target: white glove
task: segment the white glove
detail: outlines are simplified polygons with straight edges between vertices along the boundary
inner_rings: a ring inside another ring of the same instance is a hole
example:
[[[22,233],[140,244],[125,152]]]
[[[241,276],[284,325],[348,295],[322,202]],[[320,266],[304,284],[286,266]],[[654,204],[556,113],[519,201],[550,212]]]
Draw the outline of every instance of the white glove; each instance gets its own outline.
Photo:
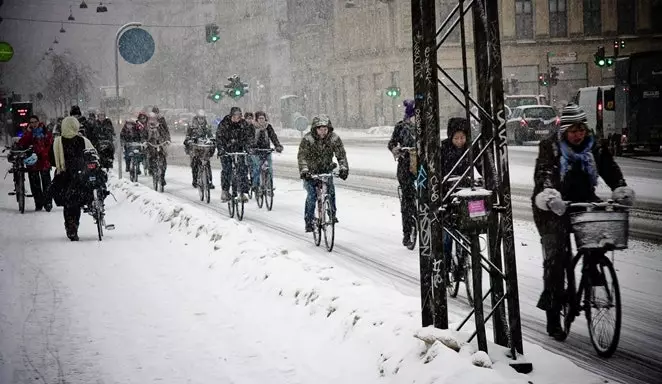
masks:
[[[547,188],[535,196],[535,203],[538,208],[545,211],[549,211],[550,210],[559,216],[563,215],[566,210],[566,205],[563,201],[560,192],[555,189]]]
[[[630,206],[634,205],[635,197],[635,193],[633,189],[627,186],[622,186],[615,189],[612,193],[612,200],[620,204]]]

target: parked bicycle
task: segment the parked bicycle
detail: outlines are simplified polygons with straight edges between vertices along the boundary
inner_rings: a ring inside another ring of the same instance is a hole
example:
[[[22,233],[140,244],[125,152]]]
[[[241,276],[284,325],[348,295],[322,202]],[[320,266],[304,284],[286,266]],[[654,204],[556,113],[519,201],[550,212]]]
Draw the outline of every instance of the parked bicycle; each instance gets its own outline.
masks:
[[[311,179],[315,182],[317,200],[314,220],[313,223],[313,234],[315,245],[318,246],[321,244],[322,233],[323,233],[326,248],[328,252],[331,252],[334,246],[335,236],[335,222],[330,197],[328,190],[329,180],[338,175],[337,173],[327,173],[321,174],[311,175]]]
[[[13,175],[14,187],[14,191],[9,193],[10,196],[15,196],[19,207],[19,211],[22,215],[25,211],[25,197],[32,197],[32,195],[28,195],[25,189],[25,177],[27,170],[25,161],[32,156],[33,152],[32,146],[26,149],[19,149],[11,147],[6,147],[3,152],[9,151],[8,160],[12,163],[12,167],[7,172],[5,176],[10,173]]]
[[[146,157],[144,152],[145,144],[137,142],[130,142],[126,144],[126,150],[128,151],[129,155],[130,162],[129,167],[129,176],[131,182],[138,182],[138,176],[140,173],[140,165],[144,164]]]
[[[240,169],[239,165],[240,161],[245,161],[248,153],[242,152],[237,152],[233,153],[228,153],[224,155],[232,158],[232,171],[230,195],[230,199],[228,202],[228,207],[230,218],[234,218],[235,212],[239,221],[243,220],[244,212],[244,201],[241,197],[240,182],[239,183],[240,177],[239,173]]]
[[[150,171],[153,178],[153,186],[156,191],[163,192],[164,190],[163,178],[165,166],[164,162],[165,160],[165,148],[170,144],[169,140],[164,142],[155,144],[150,142],[146,142],[148,146],[154,149],[155,153],[152,160],[154,164],[150,164]]]
[[[619,343],[622,311],[619,285],[613,262],[614,251],[628,249],[629,207],[611,202],[600,202],[598,203],[568,203],[569,216],[577,250],[570,264],[566,269],[566,301],[561,310],[566,338],[569,333],[572,323],[581,310],[585,312],[591,342],[598,355],[602,357],[609,357],[615,352]],[[575,268],[581,258],[583,260],[579,285],[575,290]],[[610,251],[613,253],[611,259],[605,254]],[[601,324],[604,320],[608,324]]]
[[[200,141],[191,144],[192,151],[198,163],[197,168],[197,179],[196,183],[199,191],[200,200],[209,204],[210,200],[212,177],[210,159],[214,154],[216,149],[214,141],[210,139]]]
[[[255,191],[255,199],[259,208],[262,208],[265,203],[268,211],[271,211],[273,206],[273,177],[272,170],[269,165],[268,155],[274,151],[273,149],[254,149],[253,151],[260,159],[259,187]]]
[[[84,156],[86,163],[86,169],[83,176],[86,187],[91,191],[92,195],[91,201],[82,209],[94,219],[98,234],[98,240],[101,241],[104,235],[104,229],[111,230],[115,228],[113,224],[106,224],[105,217],[105,209],[104,200],[109,193],[106,186],[107,178],[107,174],[102,170],[99,157],[97,151],[93,149],[88,149],[84,151]]]

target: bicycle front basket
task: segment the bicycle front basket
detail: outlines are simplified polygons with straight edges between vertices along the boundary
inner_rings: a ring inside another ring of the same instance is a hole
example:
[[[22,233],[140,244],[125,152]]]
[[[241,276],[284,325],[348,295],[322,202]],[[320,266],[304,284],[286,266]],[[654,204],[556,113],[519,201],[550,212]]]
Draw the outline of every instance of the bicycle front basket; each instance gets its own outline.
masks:
[[[193,143],[192,146],[193,154],[196,158],[197,157],[204,159],[208,159],[211,158],[214,154],[216,149],[214,145],[204,144]]]
[[[629,226],[629,212],[624,210],[594,210],[589,211],[574,212],[570,213],[570,218],[572,230],[574,232],[575,242],[578,249],[596,249],[619,250],[628,248]]]

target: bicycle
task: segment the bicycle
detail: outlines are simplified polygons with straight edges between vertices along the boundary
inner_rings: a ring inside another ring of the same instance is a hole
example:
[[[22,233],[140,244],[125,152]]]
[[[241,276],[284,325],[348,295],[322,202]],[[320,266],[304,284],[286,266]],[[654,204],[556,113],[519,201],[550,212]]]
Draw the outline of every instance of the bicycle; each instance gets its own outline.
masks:
[[[102,171],[98,154],[95,149],[88,149],[83,153],[86,160],[86,170],[83,176],[83,181],[92,192],[92,200],[84,207],[83,211],[89,214],[94,220],[97,228],[98,240],[101,242],[104,234],[104,229],[113,230],[115,226],[111,224],[107,225],[105,221],[105,207],[104,203],[105,197],[109,194],[106,188],[107,175]]]
[[[418,221],[416,215],[416,211],[412,216],[412,227],[409,232],[410,234],[410,242],[406,247],[410,250],[414,250],[416,246],[417,242],[418,230]],[[407,151],[410,155],[410,159],[414,157],[416,153],[417,147],[402,147],[399,149],[403,152],[397,157],[403,157],[404,152]],[[398,197],[402,207],[402,187],[398,185]],[[416,171],[416,166],[414,163],[413,171],[410,165],[410,170],[414,175]],[[415,194],[415,207],[419,206],[418,205],[418,200]],[[416,183],[414,180],[414,186]]]
[[[613,264],[613,251],[627,249],[629,218],[629,207],[608,201],[596,203],[567,203],[571,228],[575,241],[577,252],[572,258],[570,265],[566,267],[565,283],[566,287],[565,301],[561,309],[565,338],[569,334],[572,322],[582,309],[585,313],[591,342],[598,355],[602,357],[609,357],[615,352],[619,343],[622,311],[619,284]],[[614,309],[614,322],[611,336],[597,334],[597,324],[607,315],[601,315],[599,309],[610,310]],[[575,268],[581,258],[583,262],[579,287],[575,290]],[[597,288],[604,288],[604,295],[598,295]],[[611,279],[613,292],[608,287],[607,278]],[[612,260],[605,254],[612,251]],[[605,300],[597,300],[599,296]]]
[[[200,201],[204,201],[208,204],[210,203],[211,183],[211,170],[210,159],[213,155],[216,148],[212,140],[205,140],[204,143],[191,143],[192,147],[193,153],[196,158],[198,163],[197,168],[197,179],[196,183],[199,191]]]
[[[16,197],[19,208],[19,211],[22,215],[25,211],[25,197],[32,197],[32,195],[28,195],[25,190],[25,175],[27,171],[24,162],[26,158],[32,155],[33,151],[31,146],[28,148],[23,150],[11,147],[6,147],[2,152],[11,151],[7,158],[12,164],[12,166],[5,175],[5,179],[7,174],[12,173],[14,181],[14,191],[7,194],[11,196],[14,195]]]
[[[152,148],[156,151],[155,155],[155,159],[150,163],[151,168],[151,174],[153,178],[153,185],[155,190],[160,192],[164,192],[163,175],[165,166],[164,164],[165,152],[163,147],[168,146],[170,144],[169,140],[161,143],[155,144],[148,142],[147,141],[147,145]],[[163,156],[160,155],[163,153]],[[151,164],[152,162],[155,164]]]
[[[315,245],[319,246],[321,242],[322,231],[324,234],[325,245],[328,252],[332,251],[335,239],[335,214],[332,210],[332,207],[328,190],[329,180],[338,175],[337,173],[327,173],[312,175],[310,177],[315,183],[317,199],[316,209],[313,224],[313,234]]]
[[[464,282],[468,304],[473,307],[473,297],[472,290],[473,284],[470,252],[467,250],[470,246],[470,240],[458,231],[454,231],[448,234],[452,239],[452,241],[455,246],[455,252],[451,251],[450,260],[450,264],[447,268],[449,277],[447,287],[447,292],[451,298],[456,298],[459,291],[460,282]]]
[[[239,186],[239,157],[244,157],[243,162],[248,153],[244,152],[235,152],[233,153],[227,153],[223,156],[228,156],[232,158],[232,171],[231,186],[230,199],[228,202],[228,207],[230,218],[233,218],[236,212],[238,221],[243,220],[244,212],[244,201],[241,197],[241,191],[238,192]]]
[[[260,159],[259,168],[260,166],[259,186],[255,192],[255,199],[259,209],[266,203],[266,207],[268,211],[271,211],[273,206],[273,178],[272,171],[269,166],[268,155],[274,151],[273,149],[255,149],[254,151],[260,155]]]
[[[126,143],[126,150],[128,151],[129,155],[130,162],[129,167],[129,176],[131,182],[137,182],[140,169],[140,164],[145,161],[145,155],[143,150],[145,147],[145,143],[132,142]]]

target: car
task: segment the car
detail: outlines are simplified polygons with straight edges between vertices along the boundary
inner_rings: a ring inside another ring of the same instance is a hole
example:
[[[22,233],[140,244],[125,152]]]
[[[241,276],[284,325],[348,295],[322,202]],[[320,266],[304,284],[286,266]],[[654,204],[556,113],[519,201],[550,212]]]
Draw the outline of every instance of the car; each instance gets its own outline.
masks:
[[[515,108],[520,106],[533,105],[548,105],[547,98],[543,95],[509,95],[504,97],[504,104],[510,108]]]
[[[556,111],[552,106],[546,105],[529,105],[525,106],[520,106],[513,109],[510,117],[506,123],[507,142],[521,145],[525,143],[538,142],[553,133],[558,131],[560,124],[560,119]]]
[[[175,131],[186,131],[192,120],[195,115],[194,113],[186,112],[184,113],[180,113],[175,120],[174,119],[173,126]]]

